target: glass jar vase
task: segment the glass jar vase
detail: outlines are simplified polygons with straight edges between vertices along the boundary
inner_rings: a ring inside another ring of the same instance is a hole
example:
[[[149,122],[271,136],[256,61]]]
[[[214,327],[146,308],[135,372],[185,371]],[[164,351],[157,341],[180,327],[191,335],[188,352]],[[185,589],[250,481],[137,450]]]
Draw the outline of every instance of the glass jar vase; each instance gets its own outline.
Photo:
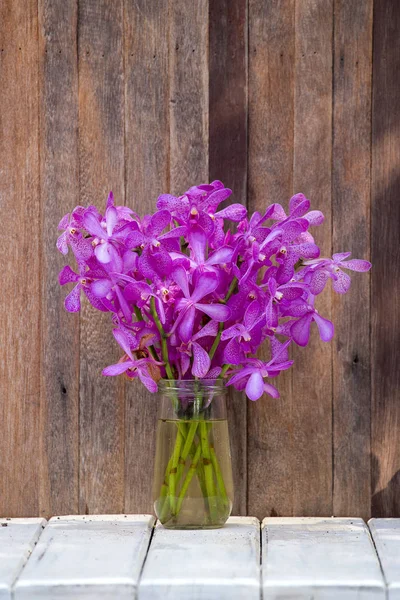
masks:
[[[226,407],[226,389],[221,381],[187,380],[178,381],[164,380],[159,382],[159,402],[153,492],[155,512],[164,527],[174,529],[202,529],[222,527],[231,513],[233,500],[233,485],[231,459]]]

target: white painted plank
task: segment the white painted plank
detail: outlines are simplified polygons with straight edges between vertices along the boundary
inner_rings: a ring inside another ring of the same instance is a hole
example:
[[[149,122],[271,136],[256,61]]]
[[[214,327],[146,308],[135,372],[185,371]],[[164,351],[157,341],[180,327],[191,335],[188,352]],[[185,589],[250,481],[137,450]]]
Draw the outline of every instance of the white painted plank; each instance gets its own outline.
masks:
[[[390,518],[382,519],[371,519],[368,524],[380,559],[384,575],[388,588],[388,600],[400,600],[400,518]]]
[[[55,517],[50,520],[15,587],[15,600],[62,599],[109,600],[134,598],[141,569],[147,550],[155,517],[147,515],[105,515],[103,516],[77,516]]]
[[[13,519],[0,518],[0,600],[10,600],[12,587],[33,549],[46,524],[46,520],[39,518],[11,518]]]
[[[377,600],[385,597],[385,587],[379,563],[368,529],[361,518],[265,518],[262,525],[262,540],[263,556],[262,575],[264,599],[277,599],[352,600]]]
[[[139,587],[139,600],[260,600],[260,524],[257,519],[250,517],[231,517],[223,528],[211,530],[166,530],[158,523],[156,527],[150,548],[146,560]]]

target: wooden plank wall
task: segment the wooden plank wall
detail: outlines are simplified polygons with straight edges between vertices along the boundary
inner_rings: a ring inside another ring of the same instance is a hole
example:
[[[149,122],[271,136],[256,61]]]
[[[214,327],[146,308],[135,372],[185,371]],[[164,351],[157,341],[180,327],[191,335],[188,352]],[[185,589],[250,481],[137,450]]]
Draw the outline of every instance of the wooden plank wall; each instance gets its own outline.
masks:
[[[84,306],[80,316],[67,315],[62,308],[64,294],[55,280],[64,260],[55,250],[57,221],[78,203],[102,206],[111,187],[118,201],[143,213],[151,211],[161,191],[181,192],[191,184],[219,178],[234,190],[234,199],[260,211],[271,201],[285,203],[294,191],[303,191],[326,216],[325,226],[316,235],[325,253],[351,249],[356,257],[373,259],[372,275],[355,276],[350,295],[342,299],[326,293],[320,310],[336,322],[336,337],[331,345],[322,344],[314,331],[308,350],[294,348],[295,368],[280,378],[281,400],[265,398],[254,404],[233,393],[229,400],[236,489],[235,513],[256,515],[321,515],[400,516],[400,379],[398,361],[400,322],[399,232],[400,161],[400,4],[395,0],[205,0],[193,3],[182,0],[2,0],[0,7],[0,191],[3,261],[0,325],[0,514],[10,516],[151,511],[150,499],[156,399],[139,387],[101,377],[100,370],[119,354],[110,337],[109,319]]]

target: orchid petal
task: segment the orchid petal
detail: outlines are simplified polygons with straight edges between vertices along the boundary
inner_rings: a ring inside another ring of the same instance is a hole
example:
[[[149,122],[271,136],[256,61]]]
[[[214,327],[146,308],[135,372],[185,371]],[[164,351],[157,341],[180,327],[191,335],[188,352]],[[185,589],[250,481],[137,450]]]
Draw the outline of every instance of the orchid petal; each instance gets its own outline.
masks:
[[[291,328],[291,334],[296,344],[303,347],[307,345],[309,341],[310,333],[310,328],[313,317],[313,313],[309,312],[293,324]]]
[[[60,285],[64,285],[68,283],[75,283],[79,281],[80,277],[77,273],[75,273],[67,264],[60,272],[58,278]]]
[[[81,307],[80,299],[80,295],[81,285],[78,283],[73,289],[66,297],[64,301],[64,305],[66,310],[73,313],[75,312],[79,312]]]
[[[234,249],[226,246],[218,249],[207,259],[206,264],[209,265],[219,265],[229,263],[231,262],[234,253]]]
[[[188,310],[187,310],[182,318],[180,323],[178,327],[178,331],[181,338],[183,342],[188,343],[191,338],[193,330],[195,315],[195,306],[190,306]]]
[[[337,253],[332,255],[333,262],[337,264],[341,262],[347,258],[351,255],[351,252],[346,252],[344,253]]]
[[[65,256],[68,252],[68,246],[67,239],[68,241],[68,236],[67,232],[63,232],[58,238],[56,244],[57,249]]]
[[[215,337],[218,333],[218,322],[211,320],[191,338],[194,341],[204,337],[211,336]]]
[[[83,286],[83,290],[91,305],[98,310],[102,311],[103,312],[109,312],[109,308],[105,305],[105,299],[101,299],[96,297],[92,292],[90,288],[84,287]]]
[[[65,230],[68,226],[69,225],[70,213],[67,213],[67,214],[63,216],[58,225],[58,230]]]
[[[134,359],[130,348],[129,339],[124,332],[120,329],[114,329],[113,332],[114,337],[117,342],[124,351],[127,356],[134,362]]]
[[[224,350],[224,363],[229,364],[237,365],[241,363],[244,355],[241,347],[236,337],[233,337],[227,345]]]
[[[351,284],[351,280],[348,274],[344,273],[343,271],[339,270],[335,275],[333,279],[333,288],[337,293],[342,294],[346,294],[349,289]]]
[[[132,362],[130,361],[125,361],[127,362],[123,362],[108,366],[102,371],[102,375],[105,376],[116,376],[121,374],[125,372],[130,368],[132,367]]]
[[[112,254],[112,248],[111,244],[107,243],[102,243],[96,246],[95,249],[95,253],[96,257],[102,264],[106,264],[110,263],[113,257]]]
[[[358,272],[366,272],[370,270],[372,266],[370,262],[365,260],[355,259],[350,260],[345,262],[341,261],[341,267],[347,269]]]
[[[313,315],[313,319],[316,323],[318,327],[320,335],[321,340],[325,342],[329,342],[333,338],[334,334],[334,326],[332,322],[324,318],[316,312]]]
[[[266,393],[275,399],[279,399],[280,397],[279,391],[278,391],[276,387],[269,383],[265,382],[264,385],[264,392]]]
[[[99,221],[95,215],[91,210],[87,209],[83,216],[83,225],[87,232],[94,236],[104,240],[109,239],[105,231],[102,227]]]
[[[310,201],[301,193],[297,193],[290,199],[289,203],[289,207],[291,218],[295,218],[303,216],[309,209],[310,205]]]
[[[206,314],[211,318],[219,322],[224,322],[229,319],[231,314],[231,310],[228,306],[221,304],[202,304],[196,303],[195,307]]]
[[[157,203],[157,208],[160,210],[166,209],[170,212],[176,212],[179,214],[183,213],[189,210],[190,206],[188,198],[185,196],[179,198],[171,195],[172,194],[163,194],[158,197]]]
[[[234,222],[238,222],[242,220],[246,217],[247,213],[246,207],[240,204],[236,203],[237,204],[232,204],[214,214],[216,217],[230,220]]]
[[[145,241],[145,237],[141,231],[135,230],[128,234],[128,235],[125,240],[125,244],[127,248],[132,249],[130,248],[135,248],[141,246]]]
[[[247,396],[250,400],[255,401],[259,399],[262,395],[264,391],[264,384],[262,376],[259,372],[253,372],[250,377],[246,385],[245,391]]]
[[[211,365],[211,361],[209,356],[205,350],[196,342],[192,342],[193,360],[192,370],[192,374],[196,377],[203,378],[209,370]]]
[[[157,392],[158,388],[157,384],[156,383],[144,370],[140,369],[138,373],[139,379],[150,392],[153,393]]]
[[[106,216],[105,214],[107,231],[108,236],[112,236],[113,231],[118,221],[118,214],[117,210],[114,206],[110,206],[106,211]]]
[[[90,288],[94,296],[98,298],[104,298],[111,290],[113,286],[112,282],[108,279],[100,279],[92,283]]]
[[[207,238],[205,233],[203,229],[196,225],[189,229],[188,238],[189,244],[192,251],[192,256],[197,265],[203,265],[205,261],[205,256],[207,244]]]
[[[171,222],[171,216],[168,210],[160,210],[154,214],[151,218],[150,223],[147,230],[148,234],[153,237],[157,237]]]
[[[107,198],[106,205],[106,210],[111,207],[114,207],[114,196],[112,191],[110,191]]]
[[[196,286],[191,296],[192,302],[197,302],[206,296],[214,292],[218,285],[218,279],[215,273],[209,272],[205,272],[200,275],[197,281]]]
[[[327,281],[329,277],[328,273],[324,270],[318,270],[313,273],[310,282],[310,290],[313,295],[317,295],[321,293],[324,289]]]
[[[186,270],[181,266],[179,265],[172,269],[172,277],[184,294],[185,298],[190,298],[189,286],[188,281],[188,276]]]
[[[313,210],[304,215],[304,218],[309,222],[311,226],[317,226],[321,225],[324,221],[325,218],[322,212],[318,210]]]

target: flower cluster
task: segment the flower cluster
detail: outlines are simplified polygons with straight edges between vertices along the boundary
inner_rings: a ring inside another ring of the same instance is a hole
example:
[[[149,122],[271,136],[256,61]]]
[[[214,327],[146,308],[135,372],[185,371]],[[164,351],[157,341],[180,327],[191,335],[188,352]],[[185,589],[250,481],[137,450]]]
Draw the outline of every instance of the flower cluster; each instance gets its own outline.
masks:
[[[320,211],[310,210],[310,201],[301,193],[290,198],[288,214],[280,204],[271,204],[263,214],[256,212],[249,217],[246,208],[239,204],[221,205],[232,193],[219,180],[210,184],[193,186],[179,198],[165,193],[158,198],[156,213],[141,218],[129,208],[115,205],[113,195],[109,193],[104,216],[93,206],[86,208],[79,206],[61,220],[59,229],[64,230],[57,243],[58,249],[65,255],[71,247],[77,262],[77,273],[65,265],[59,276],[60,284],[75,283],[65,300],[65,308],[71,312],[80,311],[81,290],[96,309],[111,313],[114,337],[124,353],[119,363],[105,368],[103,374],[107,376],[124,373],[130,378],[138,377],[151,392],[156,392],[159,378],[180,379],[228,377],[227,384],[245,391],[250,400],[257,400],[264,392],[278,398],[278,390],[268,381],[293,364],[289,357],[289,345],[307,346],[311,327],[314,322],[323,341],[329,342],[335,333],[333,324],[318,313],[315,302],[331,278],[333,290],[340,294],[347,293],[351,280],[345,271],[369,271],[371,264],[363,260],[347,260],[351,253],[334,254],[332,258],[320,258],[320,250],[309,230],[323,223],[324,217]],[[266,363],[254,356],[263,341],[269,344],[270,360]]]

